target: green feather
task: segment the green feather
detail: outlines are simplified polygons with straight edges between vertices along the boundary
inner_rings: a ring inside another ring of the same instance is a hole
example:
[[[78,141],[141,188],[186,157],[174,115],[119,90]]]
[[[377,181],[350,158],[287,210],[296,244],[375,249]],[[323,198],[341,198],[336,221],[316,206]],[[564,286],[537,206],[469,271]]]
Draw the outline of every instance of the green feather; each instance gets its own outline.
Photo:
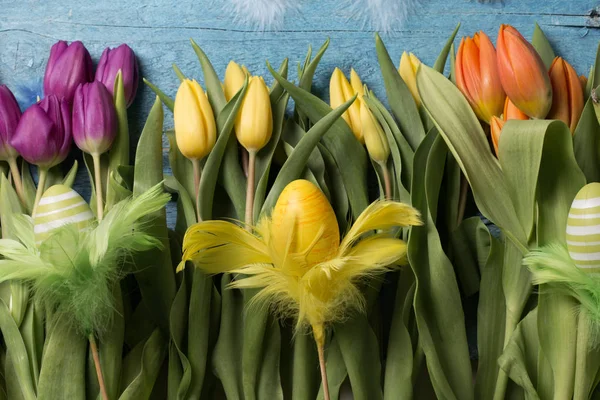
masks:
[[[69,319],[83,335],[93,334],[100,335],[109,324],[114,308],[112,290],[114,283],[129,271],[123,270],[123,258],[137,252],[160,246],[160,241],[145,232],[143,218],[163,208],[170,199],[159,184],[138,197],[126,199],[115,205],[100,223],[81,233],[76,225],[67,225],[57,230],[36,248],[31,220],[19,215],[12,215],[10,219],[17,232],[16,240],[0,239],[0,253],[5,259],[0,261],[0,282],[12,279],[22,280],[30,283],[34,289],[36,297]]]
[[[576,266],[572,260],[565,246],[557,244],[552,244],[532,251],[525,257],[523,262],[529,269],[532,272],[534,284],[548,284],[551,289],[571,296],[578,300],[582,307],[586,309],[591,319],[594,323],[596,330],[600,330],[600,276],[596,274],[591,274]]]

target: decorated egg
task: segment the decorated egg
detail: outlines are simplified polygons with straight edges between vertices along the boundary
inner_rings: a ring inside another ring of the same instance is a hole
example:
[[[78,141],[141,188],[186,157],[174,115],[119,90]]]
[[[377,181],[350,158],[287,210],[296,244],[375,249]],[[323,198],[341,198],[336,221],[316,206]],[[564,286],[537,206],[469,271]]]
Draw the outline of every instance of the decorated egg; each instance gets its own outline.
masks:
[[[75,191],[69,187],[64,185],[54,185],[46,190],[39,202],[34,219],[34,230],[36,243],[40,244],[44,240],[49,237],[51,233],[63,226],[70,224],[76,224],[80,231],[87,228],[94,219],[94,217],[89,206],[81,196]]]
[[[591,183],[584,186],[577,194],[572,204],[568,217],[566,234],[567,246],[570,255],[574,263],[579,267],[590,273],[600,273],[600,183]]]

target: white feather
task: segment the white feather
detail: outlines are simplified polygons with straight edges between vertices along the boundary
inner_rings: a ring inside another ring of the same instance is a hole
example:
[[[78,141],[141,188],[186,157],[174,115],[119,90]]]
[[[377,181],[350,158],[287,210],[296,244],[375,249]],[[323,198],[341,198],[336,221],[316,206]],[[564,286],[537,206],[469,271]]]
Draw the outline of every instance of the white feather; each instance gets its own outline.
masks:
[[[409,16],[415,13],[424,0],[347,0],[348,8],[352,14],[352,18],[362,22],[363,26],[376,31],[387,33],[401,28]]]
[[[271,29],[280,29],[283,25],[284,17],[287,13],[297,10],[297,5],[298,1],[288,0],[214,0],[218,3],[221,3],[224,12],[228,15],[233,15],[236,23],[250,26],[260,31]]]

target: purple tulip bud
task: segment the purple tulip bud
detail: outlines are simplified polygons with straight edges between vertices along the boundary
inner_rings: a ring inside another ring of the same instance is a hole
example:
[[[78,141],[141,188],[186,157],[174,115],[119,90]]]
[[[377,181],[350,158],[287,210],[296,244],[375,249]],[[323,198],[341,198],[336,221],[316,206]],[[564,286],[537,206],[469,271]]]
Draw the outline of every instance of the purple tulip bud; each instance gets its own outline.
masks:
[[[117,130],[117,119],[112,96],[105,86],[99,80],[94,82],[80,85],[76,90],[73,105],[73,119],[72,117],[73,137],[75,142],[78,147],[85,152],[91,154],[101,154],[109,150],[116,136]]]
[[[129,108],[135,97],[138,85],[138,64],[133,50],[126,44],[123,44],[114,49],[106,48],[102,54],[97,67],[95,79],[103,83],[113,96],[114,94],[114,81],[119,70],[121,70],[126,101]]]
[[[67,156],[70,150],[72,141],[70,107],[68,102],[64,99],[60,99],[54,95],[49,95],[39,103],[31,106],[23,113],[13,137],[10,139],[10,143],[26,161],[45,169],[50,168],[62,162]]]
[[[64,41],[60,41],[52,46],[44,77],[44,96],[55,95],[61,98],[65,98],[68,102],[72,101],[76,89],[79,84],[93,81],[93,66],[91,56],[80,40],[73,42],[69,45]]]
[[[6,160],[18,157],[18,152],[8,143],[15,132],[20,118],[21,118],[21,112],[18,104],[12,92],[3,84],[0,88],[0,160]]]

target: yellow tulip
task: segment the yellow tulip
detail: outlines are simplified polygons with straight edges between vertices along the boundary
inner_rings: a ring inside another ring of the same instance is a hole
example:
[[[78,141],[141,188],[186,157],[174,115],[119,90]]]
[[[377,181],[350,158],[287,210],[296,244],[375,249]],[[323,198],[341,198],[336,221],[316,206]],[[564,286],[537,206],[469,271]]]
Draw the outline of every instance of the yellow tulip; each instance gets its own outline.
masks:
[[[216,141],[216,126],[213,112],[206,95],[201,86],[194,80],[185,79],[180,85],[175,98],[174,115],[175,132],[177,145],[182,154],[189,159],[194,160],[199,160],[206,156],[212,149]]]
[[[335,68],[330,80],[330,106],[334,109],[351,99],[354,95],[358,93],[360,97],[364,92],[362,83],[355,71],[352,71],[351,78],[354,84],[351,84],[343,73],[339,68]],[[364,144],[364,139],[361,131],[360,110],[359,101],[355,101],[342,116],[357,139]]]
[[[263,148],[269,141],[271,137],[273,128],[272,114],[269,90],[262,77],[252,76],[249,81],[247,90],[239,110],[235,125],[235,130],[238,141],[244,148],[250,152],[256,152]]]
[[[242,87],[244,83],[246,76],[249,75],[248,71],[245,66],[241,66],[233,61],[230,61],[226,69],[224,83],[224,93],[227,101],[230,101],[235,95]]]
[[[390,152],[390,147],[386,136],[381,126],[364,101],[361,100],[360,111],[362,126],[362,130],[367,150],[371,158],[376,162],[386,169],[386,165]]]
[[[417,71],[421,63],[421,61],[412,53],[409,54],[403,51],[400,62],[399,73],[404,82],[405,82],[413,97],[418,108],[421,106],[421,99],[417,88],[416,77]]]

